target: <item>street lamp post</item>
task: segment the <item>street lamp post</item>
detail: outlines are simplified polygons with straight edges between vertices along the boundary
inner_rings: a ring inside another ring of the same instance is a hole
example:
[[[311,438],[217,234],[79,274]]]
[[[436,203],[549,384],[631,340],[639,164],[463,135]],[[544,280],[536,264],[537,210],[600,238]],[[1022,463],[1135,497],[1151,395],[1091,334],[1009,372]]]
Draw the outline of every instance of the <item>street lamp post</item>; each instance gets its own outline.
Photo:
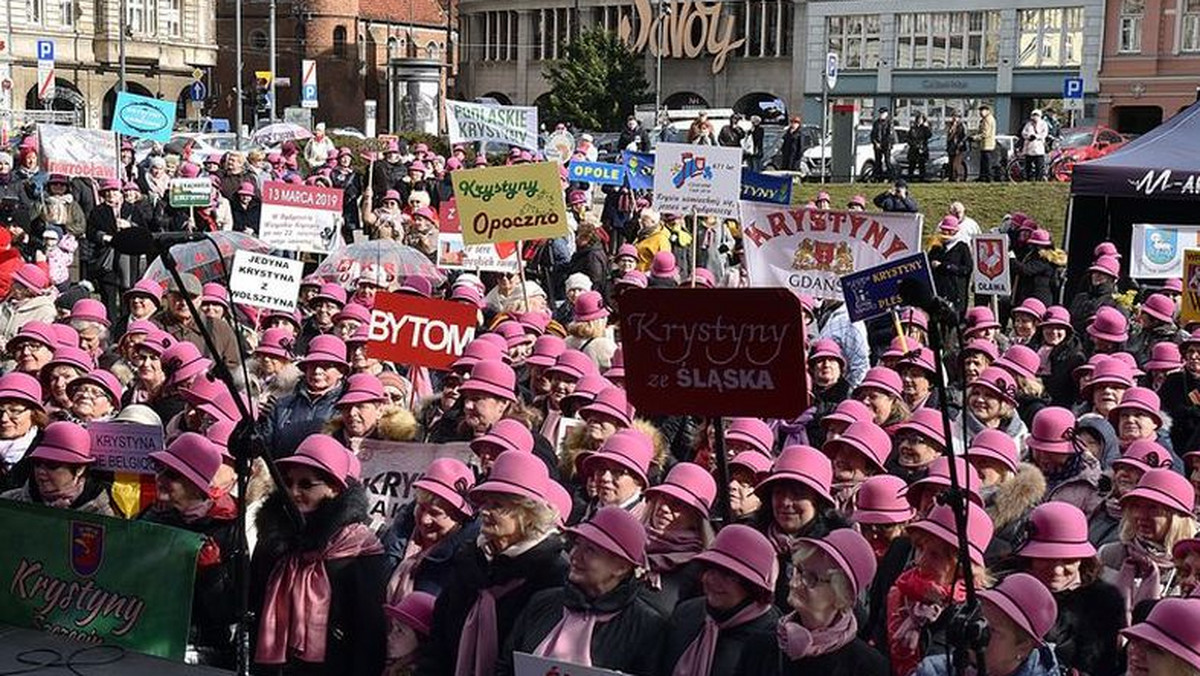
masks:
[[[276,86],[277,76],[276,69],[277,65],[276,32],[276,16],[277,4],[276,0],[271,0],[269,7],[269,34],[270,43],[269,66],[270,73],[269,94],[269,122],[272,123],[276,121]]]
[[[655,106],[655,123],[657,124],[662,108],[662,62],[665,38],[665,17],[662,0],[657,0],[656,5],[657,5],[658,23],[656,53],[656,84],[655,91],[656,95]]]
[[[245,105],[243,94],[243,72],[242,49],[242,9],[240,0],[233,0],[235,11],[235,30],[236,36],[235,59],[236,63],[235,70],[235,85],[236,105],[235,110],[236,140],[237,148],[242,149],[243,110]]]
[[[121,0],[119,6],[119,91],[123,92],[126,91],[126,49],[127,15],[126,0]]]

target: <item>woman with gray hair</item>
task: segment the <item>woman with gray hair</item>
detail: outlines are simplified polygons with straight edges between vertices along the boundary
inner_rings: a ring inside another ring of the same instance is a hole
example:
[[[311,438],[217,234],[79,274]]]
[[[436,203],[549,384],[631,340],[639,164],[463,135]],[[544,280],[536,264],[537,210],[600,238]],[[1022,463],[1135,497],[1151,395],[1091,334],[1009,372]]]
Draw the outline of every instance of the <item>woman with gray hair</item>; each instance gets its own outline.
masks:
[[[551,504],[551,482],[545,464],[533,454],[512,450],[499,454],[486,481],[473,488],[467,495],[479,515],[480,537],[475,543],[466,544],[455,559],[455,566],[437,600],[429,640],[415,673],[419,676],[441,676],[448,674],[479,676],[495,674],[498,655],[517,619],[536,592],[561,586],[565,582],[567,565],[562,555],[563,543],[557,529],[559,514]]]

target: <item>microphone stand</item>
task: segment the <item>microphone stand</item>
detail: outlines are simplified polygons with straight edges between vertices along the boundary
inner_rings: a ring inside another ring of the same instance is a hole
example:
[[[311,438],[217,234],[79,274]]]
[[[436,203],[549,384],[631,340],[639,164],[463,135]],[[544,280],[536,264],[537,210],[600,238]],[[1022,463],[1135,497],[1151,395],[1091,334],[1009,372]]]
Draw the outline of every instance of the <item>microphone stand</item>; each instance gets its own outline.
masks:
[[[229,450],[234,457],[238,491],[237,502],[237,533],[234,556],[234,574],[237,586],[237,618],[235,644],[238,676],[249,676],[251,659],[250,638],[256,614],[250,607],[250,554],[246,535],[247,515],[247,494],[253,458],[261,455],[276,487],[281,489],[283,485],[282,475],[271,453],[264,452],[264,446],[257,433],[254,416],[247,401],[243,399],[229,369],[220,357],[210,332],[190,295],[186,293],[181,294],[209,353],[214,357],[213,374],[225,385],[237,407],[240,420],[229,440]],[[154,245],[165,269],[180,290],[184,290],[184,285],[177,264],[167,248],[155,240]],[[283,500],[288,518],[298,531],[303,528],[304,520],[297,507],[289,500]],[[245,369],[246,357],[243,340],[239,334],[237,340],[241,362]],[[224,264],[215,242],[211,238],[205,237],[217,249],[218,259]]]

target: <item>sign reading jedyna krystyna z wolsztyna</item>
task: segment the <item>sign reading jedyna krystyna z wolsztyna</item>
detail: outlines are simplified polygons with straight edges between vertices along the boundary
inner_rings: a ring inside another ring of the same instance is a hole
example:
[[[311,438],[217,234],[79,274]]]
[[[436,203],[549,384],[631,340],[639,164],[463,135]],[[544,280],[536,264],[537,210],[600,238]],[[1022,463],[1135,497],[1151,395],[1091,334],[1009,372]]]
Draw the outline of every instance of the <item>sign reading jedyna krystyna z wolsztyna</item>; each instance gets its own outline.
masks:
[[[235,253],[229,284],[231,300],[236,303],[257,307],[288,312],[295,311],[304,267],[304,261],[238,249]]]
[[[447,125],[449,140],[452,145],[465,142],[480,141],[505,145],[514,145],[534,151],[538,150],[538,120],[536,107],[505,106],[481,104],[451,100],[446,100]]]
[[[560,166],[556,161],[454,171],[452,178],[463,238],[466,244],[489,244],[561,237],[568,233],[565,202],[559,175]]]

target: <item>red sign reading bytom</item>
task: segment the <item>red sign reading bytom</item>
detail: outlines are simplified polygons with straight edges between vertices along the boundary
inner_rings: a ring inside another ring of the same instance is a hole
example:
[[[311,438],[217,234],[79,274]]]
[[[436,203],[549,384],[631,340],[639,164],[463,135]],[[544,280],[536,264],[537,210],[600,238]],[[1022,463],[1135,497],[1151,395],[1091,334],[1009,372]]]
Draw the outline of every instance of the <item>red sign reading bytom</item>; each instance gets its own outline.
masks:
[[[422,298],[411,294],[383,292],[377,294],[372,312],[367,353],[369,357],[397,363],[447,370],[474,338],[477,324],[476,310],[460,302]]]
[[[680,289],[631,289],[620,295],[621,333],[629,398],[640,411],[661,415],[742,416],[791,419],[809,407],[801,304],[798,298],[786,289]]]

